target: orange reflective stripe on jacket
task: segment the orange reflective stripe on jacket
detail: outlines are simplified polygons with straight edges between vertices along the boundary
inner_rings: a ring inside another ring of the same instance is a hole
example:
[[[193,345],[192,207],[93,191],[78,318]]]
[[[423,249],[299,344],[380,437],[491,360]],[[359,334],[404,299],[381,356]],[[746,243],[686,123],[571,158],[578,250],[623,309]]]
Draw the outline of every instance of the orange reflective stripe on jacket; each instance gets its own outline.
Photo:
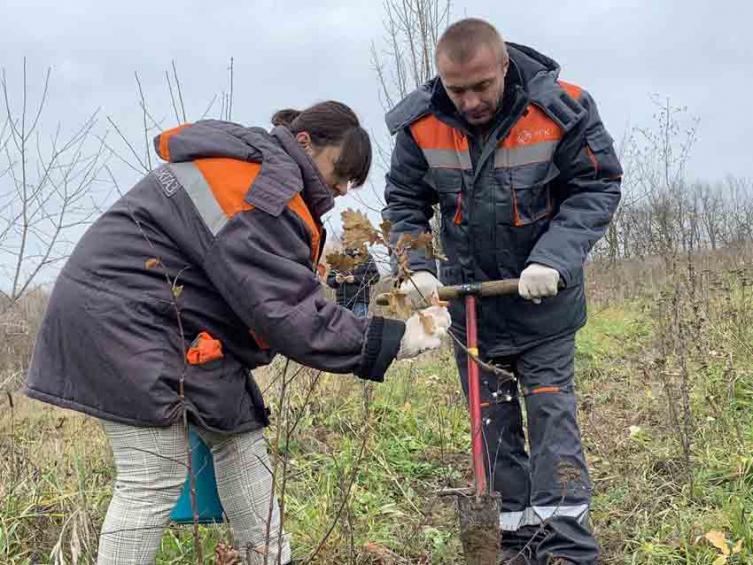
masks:
[[[563,136],[563,129],[537,105],[530,103],[524,114],[514,125],[504,139],[500,141],[494,157],[494,168],[512,168],[551,160],[558,144]],[[410,128],[414,139],[422,151],[430,168],[463,169],[472,169],[467,137],[464,134],[430,114],[416,121]],[[580,98],[583,89],[575,85],[560,80],[559,84],[568,95],[576,100]]]
[[[310,234],[311,258],[315,265],[318,261],[322,232],[321,228],[314,219],[310,211],[306,205],[300,193],[294,196],[288,203],[288,208],[300,218],[306,226]]]
[[[169,140],[179,132],[192,124],[186,123],[165,131],[160,135],[159,139],[158,154],[164,160],[169,162],[171,159],[169,144]]]
[[[582,88],[574,84],[559,80],[558,83],[573,99],[578,100],[582,93]]]
[[[516,167],[550,160],[554,154],[556,147],[563,135],[562,129],[536,105],[530,104],[523,115],[514,125],[507,136],[500,143],[495,155],[494,168],[503,168]]]
[[[468,140],[463,133],[441,121],[433,115],[428,115],[413,123],[410,128],[414,139],[423,152],[428,164],[432,168],[463,169],[471,169],[472,165],[469,150]]]
[[[260,171],[261,167],[260,163],[248,162],[225,158],[206,158],[193,161],[208,184],[219,206],[227,217],[231,218],[240,212],[253,209],[252,205],[248,204],[245,200],[246,195],[253,182]]]
[[[246,196],[261,169],[261,164],[226,158],[206,158],[188,162],[167,164],[191,199],[196,209],[212,234],[216,236],[232,217],[241,212],[251,210],[255,207],[246,201]],[[288,202],[288,208],[301,219],[309,232],[312,262],[317,262],[322,232],[299,193]]]

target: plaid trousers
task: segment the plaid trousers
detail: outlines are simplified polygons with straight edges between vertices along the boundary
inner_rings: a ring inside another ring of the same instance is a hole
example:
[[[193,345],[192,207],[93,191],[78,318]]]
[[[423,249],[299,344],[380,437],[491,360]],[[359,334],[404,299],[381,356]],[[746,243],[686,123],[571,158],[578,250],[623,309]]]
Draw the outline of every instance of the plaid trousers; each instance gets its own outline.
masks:
[[[186,479],[187,434],[181,422],[165,428],[136,427],[102,420],[102,425],[111,443],[117,472],[113,496],[100,533],[97,564],[102,565],[151,565],[160,547],[161,536]],[[287,564],[291,559],[288,535],[280,533],[280,517],[278,504],[274,497],[271,470],[265,442],[261,430],[231,435],[223,435],[196,428],[197,432],[209,447],[213,455],[219,496],[230,523],[235,548],[239,550],[248,565],[263,565],[266,557],[268,565]],[[270,503],[272,507],[272,518],[267,531]]]

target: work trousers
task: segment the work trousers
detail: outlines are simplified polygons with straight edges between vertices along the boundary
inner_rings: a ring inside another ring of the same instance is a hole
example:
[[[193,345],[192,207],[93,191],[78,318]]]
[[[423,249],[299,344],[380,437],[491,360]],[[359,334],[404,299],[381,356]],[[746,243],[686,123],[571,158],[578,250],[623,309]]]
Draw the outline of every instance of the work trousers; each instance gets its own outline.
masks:
[[[573,333],[547,341],[514,355],[488,360],[515,375],[517,382],[481,369],[480,386],[482,406],[482,427],[489,483],[501,496],[501,511],[502,546],[509,549],[525,548],[525,553],[541,564],[558,556],[580,564],[596,563],[599,548],[588,527],[591,487],[576,418],[576,399],[573,388],[575,346]],[[455,354],[462,385],[467,397],[468,389],[467,354],[456,345]],[[526,408],[529,452],[526,448],[521,401],[521,394]]]
[[[103,427],[111,443],[117,473],[113,496],[101,530],[97,562],[101,565],[145,565],[154,563],[164,528],[168,525],[170,514],[180,495],[187,476],[185,461],[188,437],[181,422],[165,428],[135,427],[102,420]],[[277,502],[274,498],[271,470],[265,442],[261,430],[231,435],[223,435],[196,428],[197,432],[212,452],[219,496],[230,524],[235,547],[247,564],[258,565],[265,563],[264,552],[268,553],[267,564],[280,563],[287,564],[290,560],[289,536],[280,534],[280,516]],[[267,532],[270,504],[272,513]]]

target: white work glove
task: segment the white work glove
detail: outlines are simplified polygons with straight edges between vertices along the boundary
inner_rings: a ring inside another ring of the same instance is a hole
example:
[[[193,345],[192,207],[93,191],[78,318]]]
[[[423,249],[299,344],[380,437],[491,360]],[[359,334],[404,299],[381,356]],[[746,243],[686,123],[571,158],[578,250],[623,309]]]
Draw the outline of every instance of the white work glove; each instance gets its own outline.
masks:
[[[444,285],[429,271],[419,271],[410,276],[411,278],[402,283],[399,290],[407,294],[412,304],[418,307],[429,305],[429,298],[435,290]]]
[[[335,275],[335,279],[336,283],[341,284],[345,281],[345,276],[339,273],[338,273]]]
[[[441,342],[441,337],[446,335],[451,323],[451,319],[447,308],[439,306],[432,306],[414,314],[405,322],[405,331],[401,341],[400,348],[397,355],[397,359],[404,359],[413,357],[427,350],[440,348]],[[421,316],[427,317],[422,323]],[[430,334],[428,329],[432,330]]]
[[[536,263],[532,263],[523,270],[519,279],[518,291],[520,296],[526,300],[530,300],[537,304],[541,303],[542,298],[556,295],[558,291],[558,287],[560,276],[558,270]]]

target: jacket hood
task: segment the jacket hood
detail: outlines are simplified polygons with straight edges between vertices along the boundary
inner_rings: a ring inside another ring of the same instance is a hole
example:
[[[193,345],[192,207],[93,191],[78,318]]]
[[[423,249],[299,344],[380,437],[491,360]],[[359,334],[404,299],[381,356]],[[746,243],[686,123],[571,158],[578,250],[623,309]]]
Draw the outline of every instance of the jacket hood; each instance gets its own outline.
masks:
[[[191,124],[184,124],[162,133],[154,138],[155,151],[164,160],[170,162],[184,162],[208,158],[224,158],[261,163],[262,167],[253,184],[253,189],[247,196],[248,202],[273,215],[279,215],[289,200],[297,193],[301,193],[312,214],[319,218],[334,207],[334,196],[322,178],[312,159],[302,150],[290,131],[284,127],[275,127],[271,133],[259,127],[248,128],[235,123],[216,120],[204,120]]]
[[[544,75],[555,80],[559,77],[560,67],[556,61],[532,48],[527,46],[507,42],[507,47],[511,62],[516,68],[520,76],[521,82],[524,88],[530,85],[531,81],[535,80],[539,75]]]

